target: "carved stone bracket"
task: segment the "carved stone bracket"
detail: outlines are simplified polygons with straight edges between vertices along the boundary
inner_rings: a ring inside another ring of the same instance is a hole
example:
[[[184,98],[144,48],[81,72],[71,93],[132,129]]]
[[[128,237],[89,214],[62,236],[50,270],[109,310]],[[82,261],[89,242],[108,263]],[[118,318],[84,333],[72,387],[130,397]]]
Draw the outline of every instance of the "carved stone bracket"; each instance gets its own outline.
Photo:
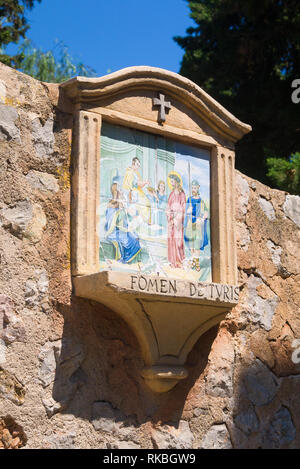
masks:
[[[152,390],[158,392],[166,392],[175,386],[177,382],[188,375],[184,365],[188,354],[201,335],[221,321],[232,307],[238,303],[239,289],[236,285],[230,285],[210,283],[196,283],[173,279],[162,278],[158,276],[138,275],[130,275],[118,272],[102,272],[96,274],[74,278],[75,295],[82,297],[92,299],[108,306],[118,313],[130,326],[138,339],[145,364],[142,374],[145,380]]]

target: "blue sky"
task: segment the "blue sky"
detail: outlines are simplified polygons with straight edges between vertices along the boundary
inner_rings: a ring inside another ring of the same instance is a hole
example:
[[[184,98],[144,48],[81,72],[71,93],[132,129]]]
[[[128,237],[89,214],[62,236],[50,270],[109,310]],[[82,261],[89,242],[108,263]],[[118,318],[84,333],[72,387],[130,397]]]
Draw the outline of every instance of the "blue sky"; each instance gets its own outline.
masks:
[[[69,47],[70,53],[85,64],[95,69],[98,76],[129,66],[140,65],[158,66],[178,73],[183,54],[183,50],[173,41],[173,36],[184,35],[187,28],[193,25],[193,21],[189,17],[188,1],[181,0],[42,0],[41,4],[37,4],[32,11],[26,11],[30,27],[27,37],[33,40],[36,45],[41,47],[45,50],[52,48],[55,40],[59,40]]]

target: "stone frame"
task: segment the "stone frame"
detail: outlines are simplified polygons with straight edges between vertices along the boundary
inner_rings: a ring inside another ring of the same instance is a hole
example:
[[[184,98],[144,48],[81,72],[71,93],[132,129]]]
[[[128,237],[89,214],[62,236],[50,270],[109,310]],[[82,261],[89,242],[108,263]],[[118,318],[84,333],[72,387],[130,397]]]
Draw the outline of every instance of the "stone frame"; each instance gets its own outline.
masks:
[[[237,287],[237,268],[235,226],[235,162],[234,143],[252,129],[247,124],[243,124],[194,83],[174,73],[150,67],[131,67],[100,78],[90,78],[77,77],[61,85],[61,89],[73,102],[74,116],[72,166],[72,226],[71,261],[73,282],[76,295],[102,302],[119,313],[129,324],[138,337],[146,367],[142,375],[153,390],[161,392],[171,389],[178,380],[186,377],[186,371],[183,367],[187,354],[201,335],[211,327],[221,321],[238,300]],[[205,291],[205,284],[198,284],[198,296],[193,298],[183,289],[177,294],[163,294],[162,287],[158,293],[140,290],[129,285],[127,280],[131,274],[111,272],[99,272],[99,241],[96,228],[99,220],[97,206],[100,202],[100,142],[102,121],[133,128],[201,147],[210,150],[211,224],[212,273],[211,295]],[[165,93],[171,101],[176,103],[173,114],[169,113],[165,123],[157,122],[157,111],[150,107],[150,99],[159,92]],[[165,337],[163,330],[175,314],[180,324],[172,324],[171,338]],[[219,291],[218,286],[223,289],[223,297],[213,295],[214,288]],[[178,327],[185,331],[185,338],[178,339]],[[157,307],[170,312],[157,315]],[[227,294],[230,287],[232,294]]]
[[[99,241],[96,231],[98,220],[98,213],[95,201],[99,201],[100,179],[100,141],[102,114],[81,110],[77,112],[74,130],[78,137],[73,155],[74,157],[72,194],[74,206],[73,213],[73,225],[75,229],[72,241],[72,275],[83,275],[99,272]],[[210,151],[210,179],[211,194],[215,194],[211,199],[211,236],[212,258],[212,279],[214,283],[237,284],[236,245],[234,223],[235,204],[233,195],[235,191],[234,164],[234,152],[227,148],[205,141],[200,134],[198,140],[194,137],[193,142]],[[179,141],[187,141],[178,137],[176,132],[169,132],[167,136]],[[115,125],[124,125],[124,120],[117,117],[114,121]],[[147,129],[143,126],[144,131],[153,132],[152,125]],[[129,126],[141,129],[138,125],[134,126],[131,121]],[[111,123],[111,118],[106,120]]]

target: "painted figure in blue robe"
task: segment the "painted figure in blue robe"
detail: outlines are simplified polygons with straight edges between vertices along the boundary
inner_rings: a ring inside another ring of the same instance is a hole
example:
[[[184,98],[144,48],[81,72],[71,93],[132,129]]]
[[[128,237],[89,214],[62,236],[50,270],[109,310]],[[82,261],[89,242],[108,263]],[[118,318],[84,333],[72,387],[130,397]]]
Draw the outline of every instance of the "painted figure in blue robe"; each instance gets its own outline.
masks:
[[[118,185],[114,182],[111,187],[112,197],[108,204],[106,212],[106,222],[105,226],[106,234],[106,239],[110,241],[115,247],[115,259],[123,263],[131,263],[141,250],[139,239],[136,233],[131,233],[128,228],[128,216],[122,205],[120,198],[120,193],[118,190]]]
[[[158,184],[158,188],[156,193],[157,195],[157,223],[160,227],[160,230],[158,234],[163,235],[161,234],[166,233],[167,225],[166,209],[167,205],[167,196],[165,192],[165,182],[161,180]]]
[[[160,236],[166,233],[167,227],[166,206],[167,208],[167,196],[165,193],[165,185],[164,181],[160,180],[156,192],[153,188],[151,191],[151,198],[153,206],[153,212],[152,223],[159,226],[159,229],[156,234]]]
[[[200,186],[197,180],[192,180],[191,195],[187,200],[184,225],[184,238],[186,245],[189,249],[192,257],[191,268],[197,271],[200,271],[200,253],[208,244],[208,211],[206,206],[199,193]]]

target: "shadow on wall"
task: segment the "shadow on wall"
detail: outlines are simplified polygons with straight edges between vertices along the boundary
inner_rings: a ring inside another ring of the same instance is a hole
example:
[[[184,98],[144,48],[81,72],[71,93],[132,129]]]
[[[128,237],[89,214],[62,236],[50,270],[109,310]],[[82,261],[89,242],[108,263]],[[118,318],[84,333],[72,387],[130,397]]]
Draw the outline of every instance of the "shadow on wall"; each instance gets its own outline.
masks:
[[[299,447],[300,404],[299,399],[300,380],[299,371],[295,370],[293,375],[286,367],[286,358],[279,354],[274,362],[274,370],[251,352],[245,357],[234,345],[241,331],[230,331],[230,324],[224,320],[220,328],[214,327],[201,337],[188,356],[187,365],[189,376],[168,393],[155,394],[145,384],[141,375],[143,364],[136,338],[124,321],[112,311],[97,303],[74,297],[70,306],[56,305],[64,318],[63,341],[51,342],[51,350],[45,350],[45,360],[49,363],[52,359],[53,367],[45,366],[41,376],[44,381],[45,393],[43,401],[49,418],[58,412],[72,415],[90,422],[92,443],[103,447],[124,448],[154,447],[159,448],[292,448]],[[48,383],[54,380],[53,390]],[[48,374],[52,368],[52,377]]]
[[[42,377],[45,387],[54,378],[53,394],[45,397],[43,401],[49,418],[57,412],[64,412],[91,421],[96,430],[112,431],[115,421],[117,425],[140,426],[150,421],[154,423],[172,423],[175,427],[179,424],[188,394],[207,365],[208,356],[218,328],[212,329],[203,335],[190,354],[186,365],[189,371],[189,377],[178,384],[172,391],[162,394],[153,393],[145,384],[140,372],[144,365],[136,338],[127,325],[121,318],[101,304],[72,296],[71,306],[57,305],[57,309],[64,317],[64,328],[62,341],[51,342],[44,354],[46,361],[52,356],[53,368],[55,364],[55,376],[47,376],[51,367],[44,367],[46,373]]]
[[[235,382],[234,403],[232,417],[227,426],[229,430],[234,448],[257,449],[285,449],[300,448],[300,434],[299,430],[300,412],[299,392],[300,388],[300,367],[296,366],[291,374],[290,364],[287,365],[286,358],[283,353],[276,357],[275,367],[270,367],[266,357],[254,357],[250,364],[237,364],[235,368]],[[280,369],[281,373],[276,372]]]

